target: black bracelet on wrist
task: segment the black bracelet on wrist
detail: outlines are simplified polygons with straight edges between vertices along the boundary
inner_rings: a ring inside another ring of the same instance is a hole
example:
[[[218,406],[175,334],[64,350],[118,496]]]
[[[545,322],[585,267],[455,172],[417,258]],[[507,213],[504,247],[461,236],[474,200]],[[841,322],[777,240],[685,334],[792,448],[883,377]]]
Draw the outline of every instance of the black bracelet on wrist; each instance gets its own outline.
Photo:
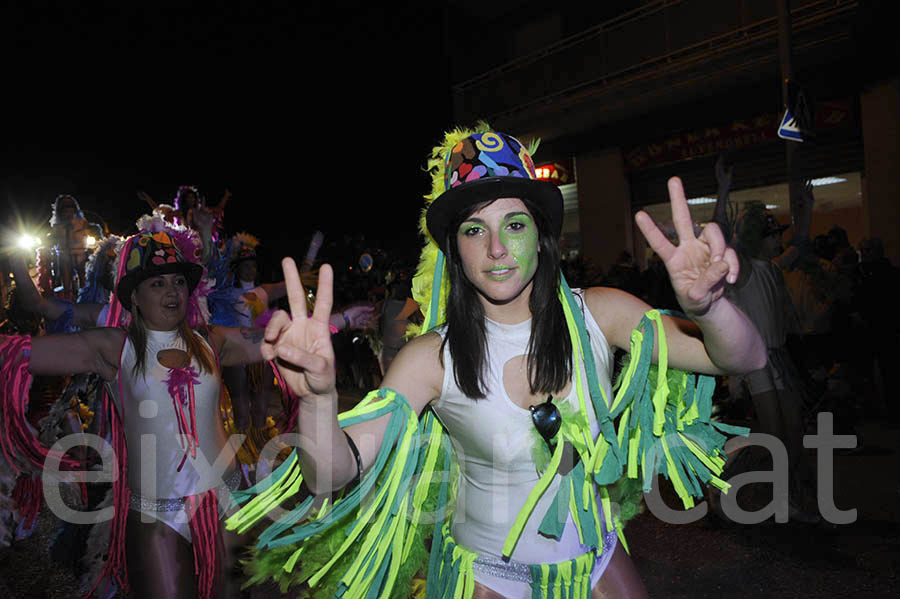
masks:
[[[350,482],[348,486],[356,485],[361,479],[362,473],[362,463],[360,454],[355,443],[347,432],[343,431],[347,440],[349,448],[355,459],[357,467],[357,476]]]

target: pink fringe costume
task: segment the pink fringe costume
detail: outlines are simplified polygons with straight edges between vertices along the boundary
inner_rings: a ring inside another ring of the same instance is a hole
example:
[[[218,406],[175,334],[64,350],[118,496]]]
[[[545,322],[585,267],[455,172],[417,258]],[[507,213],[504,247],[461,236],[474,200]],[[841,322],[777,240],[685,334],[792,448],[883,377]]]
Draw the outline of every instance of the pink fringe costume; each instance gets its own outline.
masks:
[[[213,372],[205,372],[196,358],[185,368],[166,368],[156,359],[160,349],[187,349],[178,332],[148,331],[145,372],[135,372],[136,351],[127,337],[120,354],[117,381],[107,384],[103,410],[109,415],[109,437],[117,462],[113,484],[114,514],[110,524],[109,555],[89,595],[115,581],[121,590],[129,591],[125,551],[125,529],[129,509],[169,526],[192,544],[198,598],[213,599],[220,585],[223,544],[218,521],[240,479],[234,467],[234,449],[228,446],[221,418],[222,383],[217,355]],[[206,288],[201,275],[205,270],[198,264],[200,243],[194,232],[160,222],[144,222],[143,232],[126,240],[120,249],[116,272],[119,285],[130,276],[130,288],[154,273],[185,272],[192,290],[186,317],[191,328],[206,326],[199,299]],[[28,393],[32,380],[29,367],[31,340],[28,336],[7,337],[0,348],[0,457],[18,471],[17,463],[41,470],[49,453],[26,420]],[[106,325],[127,328],[129,316],[118,284],[107,315]],[[84,469],[69,458],[62,460],[66,468]],[[216,355],[209,343],[202,341]]]

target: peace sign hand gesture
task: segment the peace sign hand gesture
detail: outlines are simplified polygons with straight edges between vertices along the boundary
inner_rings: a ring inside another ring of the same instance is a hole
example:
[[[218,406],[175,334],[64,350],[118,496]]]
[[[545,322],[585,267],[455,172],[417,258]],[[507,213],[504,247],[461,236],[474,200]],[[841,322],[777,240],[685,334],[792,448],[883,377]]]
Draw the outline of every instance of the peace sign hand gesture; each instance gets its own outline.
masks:
[[[332,305],[333,287],[333,271],[327,263],[320,268],[314,310],[311,318],[307,316],[306,296],[293,258],[285,258],[282,262],[291,315],[278,310],[267,325],[263,342],[260,349],[264,360],[275,360],[280,372],[291,391],[301,398],[321,397],[335,399],[335,360],[329,327],[329,319]]]
[[[695,236],[693,223],[680,178],[672,177],[668,183],[673,222],[679,241],[677,246],[671,244],[646,212],[640,211],[635,215],[636,223],[652,248],[664,262],[680,305],[688,316],[704,316],[714,303],[723,296],[725,283],[734,283],[738,278],[739,264],[735,250],[727,248],[721,231],[715,223],[707,223],[699,237]]]

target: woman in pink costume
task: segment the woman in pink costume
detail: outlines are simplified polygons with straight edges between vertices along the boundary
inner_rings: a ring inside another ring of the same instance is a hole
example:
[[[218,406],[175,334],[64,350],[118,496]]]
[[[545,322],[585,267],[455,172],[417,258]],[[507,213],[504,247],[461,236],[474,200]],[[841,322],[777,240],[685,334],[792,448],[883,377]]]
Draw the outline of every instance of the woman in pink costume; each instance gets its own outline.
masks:
[[[118,472],[113,484],[116,508],[110,525],[110,549],[103,575],[139,598],[231,596],[230,559],[225,549],[227,534],[218,522],[240,478],[233,459],[237,444],[226,439],[220,409],[222,367],[262,361],[259,345],[263,333],[250,328],[207,327],[196,302],[203,289],[204,268],[200,265],[201,245],[195,233],[179,226],[165,226],[131,236],[120,247],[115,293],[106,323],[127,323],[62,335],[4,337],[0,355],[5,393],[0,398],[3,455],[11,464],[21,460],[43,468],[48,451],[38,445],[21,419],[27,409],[26,390],[33,375],[62,375],[95,371],[105,379],[111,406],[111,436]]]

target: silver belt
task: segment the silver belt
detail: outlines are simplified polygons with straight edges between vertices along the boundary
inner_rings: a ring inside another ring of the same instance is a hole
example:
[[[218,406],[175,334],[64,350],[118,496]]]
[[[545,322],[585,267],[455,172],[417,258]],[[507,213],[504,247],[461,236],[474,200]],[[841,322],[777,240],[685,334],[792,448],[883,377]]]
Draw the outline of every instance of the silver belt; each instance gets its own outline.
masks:
[[[533,582],[530,565],[525,563],[512,560],[508,561],[490,556],[479,556],[473,562],[473,571],[509,580],[531,584]],[[603,553],[597,555],[597,560],[608,551],[611,551],[616,540],[616,531],[612,530],[604,534]]]
[[[511,560],[507,562],[501,559],[487,556],[479,556],[473,562],[473,570],[477,572],[519,582],[532,583],[532,578],[530,568],[528,564]]]
[[[148,498],[131,492],[129,506],[132,510],[156,512],[169,512],[180,511],[184,509],[185,501],[185,497],[165,498]],[[240,486],[241,476],[240,470],[235,470],[225,483],[225,485],[230,491],[234,491]]]

